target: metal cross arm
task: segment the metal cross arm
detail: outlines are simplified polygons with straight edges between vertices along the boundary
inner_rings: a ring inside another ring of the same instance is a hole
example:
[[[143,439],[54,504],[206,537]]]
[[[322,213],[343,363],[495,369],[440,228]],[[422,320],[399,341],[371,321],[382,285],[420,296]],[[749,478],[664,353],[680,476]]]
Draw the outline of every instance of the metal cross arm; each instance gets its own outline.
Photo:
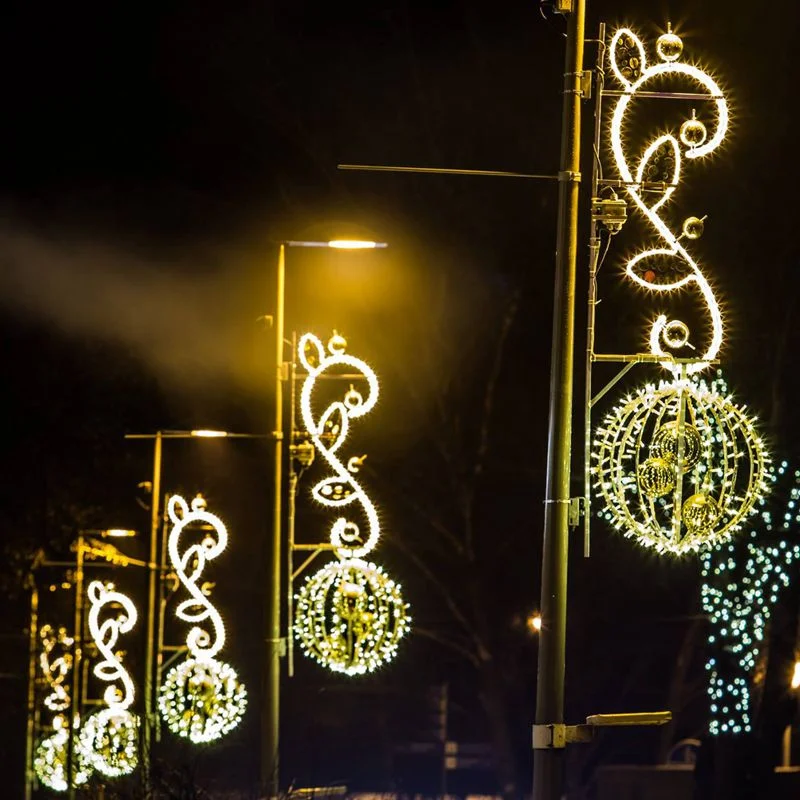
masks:
[[[562,723],[548,724],[537,724],[533,726],[533,750],[559,749],[563,748],[568,744],[589,742],[598,728],[610,727],[655,726],[666,724],[672,720],[672,715],[670,711],[591,715],[586,718],[586,723],[581,725],[566,725]]]

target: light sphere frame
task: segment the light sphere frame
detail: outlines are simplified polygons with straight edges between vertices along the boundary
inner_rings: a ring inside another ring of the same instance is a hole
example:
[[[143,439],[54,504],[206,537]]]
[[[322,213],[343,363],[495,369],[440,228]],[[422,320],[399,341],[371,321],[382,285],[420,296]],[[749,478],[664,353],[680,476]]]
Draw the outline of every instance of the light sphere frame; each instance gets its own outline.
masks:
[[[700,381],[685,380],[649,385],[629,396],[610,411],[596,431],[592,454],[595,485],[605,501],[604,516],[627,536],[661,553],[686,554],[722,542],[738,531],[768,487],[770,457],[753,421],[743,408]]]
[[[410,628],[408,605],[403,599],[400,585],[388,576],[379,565],[359,559],[345,559],[329,563],[307,578],[296,597],[297,607],[295,634],[305,654],[330,670],[352,676],[371,672],[394,658],[400,641]]]
[[[159,696],[159,709],[165,723],[172,732],[197,744],[211,742],[222,737],[238,725],[247,709],[247,693],[234,668],[225,662],[211,658],[190,658],[171,668],[167,674]]]

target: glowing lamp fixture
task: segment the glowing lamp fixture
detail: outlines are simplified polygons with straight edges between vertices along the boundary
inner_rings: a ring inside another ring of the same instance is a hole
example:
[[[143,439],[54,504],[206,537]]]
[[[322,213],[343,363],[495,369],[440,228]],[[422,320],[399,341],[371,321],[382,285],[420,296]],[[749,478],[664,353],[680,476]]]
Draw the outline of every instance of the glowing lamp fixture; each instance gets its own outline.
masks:
[[[158,703],[161,715],[172,732],[195,743],[209,742],[219,738],[238,725],[247,706],[246,691],[232,666],[215,658],[225,643],[225,630],[221,616],[210,600],[205,583],[199,583],[206,565],[225,550],[228,540],[227,530],[219,517],[207,511],[205,500],[199,495],[192,500],[191,509],[183,497],[173,494],[168,503],[168,514],[173,526],[168,538],[168,551],[170,562],[180,582],[191,596],[177,606],[175,613],[179,620],[193,624],[185,640],[190,657],[167,672]],[[184,544],[202,524],[203,538]],[[197,623],[207,623],[203,628]]]
[[[226,431],[203,429],[191,430],[191,436],[198,438],[225,438],[230,434]]]
[[[794,689],[800,688],[800,661],[796,661],[794,665],[793,674],[791,681],[791,688]]]
[[[327,241],[307,241],[293,240],[282,243],[289,247],[300,247],[325,248],[349,250],[370,249],[382,249],[388,247],[388,243],[363,240],[336,239]]]
[[[377,375],[364,361],[345,353],[346,340],[334,332],[326,347],[313,333],[301,337],[297,353],[308,374],[300,391],[301,418],[315,448],[334,474],[319,481],[312,489],[313,499],[330,508],[360,509],[361,524],[353,519],[353,513],[335,519],[330,530],[330,539],[339,561],[330,563],[308,578],[298,593],[294,630],[305,654],[332,671],[355,675],[371,672],[394,657],[400,640],[409,629],[408,605],[402,599],[401,588],[380,566],[362,559],[376,546],[380,533],[380,523],[377,510],[356,476],[366,456],[340,457],[340,451],[348,435],[351,421],[368,413],[377,403],[379,389]],[[358,372],[367,383],[364,395],[352,383],[341,399],[332,401],[320,414],[315,411],[313,402],[319,378],[344,369],[349,373]]]
[[[541,614],[536,613],[529,616],[527,622],[529,628],[533,633],[537,633],[541,631],[542,625],[542,619]]]

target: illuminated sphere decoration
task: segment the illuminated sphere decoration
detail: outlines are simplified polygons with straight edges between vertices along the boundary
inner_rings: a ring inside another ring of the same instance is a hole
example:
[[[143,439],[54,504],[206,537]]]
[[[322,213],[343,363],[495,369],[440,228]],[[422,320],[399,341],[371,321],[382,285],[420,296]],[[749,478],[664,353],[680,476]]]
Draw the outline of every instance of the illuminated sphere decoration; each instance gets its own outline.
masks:
[[[347,559],[330,563],[308,578],[296,597],[297,609],[294,632],[305,653],[325,668],[351,676],[372,672],[395,656],[399,642],[409,629],[410,621],[400,586],[377,565],[358,559]]]
[[[684,554],[724,541],[740,528],[766,490],[770,458],[751,418],[727,397],[702,383],[686,380],[647,386],[625,399],[608,414],[595,433],[592,468],[598,492],[605,504],[604,516],[624,534],[661,553]]]
[[[675,61],[682,55],[683,49],[683,43],[680,37],[671,31],[671,26],[668,26],[668,31],[657,38],[656,46],[656,50],[659,57],[662,61],[669,62]]]
[[[69,739],[67,728],[67,722],[62,715],[57,715],[52,722],[56,732],[40,740],[34,752],[33,763],[34,773],[40,783],[55,792],[66,792],[69,788],[67,774]],[[86,784],[92,773],[93,769],[83,749],[79,745],[76,749],[77,760],[74,775],[74,786],[80,786]]]
[[[195,743],[207,743],[220,738],[238,725],[244,715],[247,704],[247,695],[245,687],[239,680],[236,671],[227,663],[214,659],[198,659],[190,658],[168,671],[159,696],[159,709],[166,724],[172,732]]]
[[[106,776],[111,778],[123,776],[132,773],[138,764],[139,732],[139,717],[126,709],[111,707],[95,713],[87,718],[80,732],[80,746],[94,769]]]

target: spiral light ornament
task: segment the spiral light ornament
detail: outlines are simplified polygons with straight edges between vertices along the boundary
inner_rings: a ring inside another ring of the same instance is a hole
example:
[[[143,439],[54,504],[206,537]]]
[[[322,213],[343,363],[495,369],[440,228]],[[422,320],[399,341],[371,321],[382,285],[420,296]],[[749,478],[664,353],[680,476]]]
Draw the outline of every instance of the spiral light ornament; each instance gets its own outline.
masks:
[[[135,606],[128,596],[116,590],[112,584],[92,580],[87,589],[90,606],[88,621],[89,632],[103,660],[94,665],[93,673],[99,680],[109,683],[102,696],[107,707],[87,717],[81,728],[79,738],[80,747],[95,770],[112,779],[133,772],[138,763],[139,717],[128,708],[133,704],[135,694],[134,685],[130,675],[122,663],[118,650],[120,635],[129,633],[136,624],[138,614]]]
[[[227,530],[220,518],[206,510],[206,501],[200,496],[195,497],[190,507],[183,497],[174,494],[168,502],[168,515],[173,524],[168,541],[169,559],[183,588],[188,592],[189,598],[178,605],[175,612],[179,619],[192,625],[185,641],[189,654],[187,660],[171,668],[165,677],[158,699],[159,711],[167,727],[175,734],[196,743],[208,743],[225,735],[239,723],[247,707],[247,692],[233,667],[216,657],[225,643],[225,629],[221,616],[200,581],[207,563],[225,551],[228,540]],[[201,540],[185,544],[191,531],[206,530]]]
[[[605,502],[605,514],[614,526],[643,545],[664,552],[683,554],[724,541],[740,528],[768,487],[769,456],[753,421],[743,408],[704,384],[687,380],[647,386],[625,399],[610,412],[596,432],[593,447],[595,486]]]
[[[308,333],[299,339],[298,356],[308,373],[300,392],[301,419],[317,452],[321,454],[333,474],[317,482],[312,489],[313,499],[332,509],[360,507],[360,521],[353,520],[352,515],[338,517],[330,527],[330,539],[339,560],[328,564],[307,578],[296,597],[294,632],[305,654],[327,669],[352,676],[371,672],[394,657],[400,640],[409,630],[408,606],[403,600],[400,587],[381,567],[362,559],[378,544],[380,523],[376,508],[356,475],[365,457],[352,456],[345,461],[340,452],[350,430],[350,421],[368,413],[377,403],[379,388],[377,375],[364,361],[345,353],[346,341],[335,333],[326,346],[315,335]],[[333,400],[318,413],[315,409],[315,391],[321,376],[333,376],[342,371],[359,374],[366,385],[362,391],[351,384],[340,400]]]

